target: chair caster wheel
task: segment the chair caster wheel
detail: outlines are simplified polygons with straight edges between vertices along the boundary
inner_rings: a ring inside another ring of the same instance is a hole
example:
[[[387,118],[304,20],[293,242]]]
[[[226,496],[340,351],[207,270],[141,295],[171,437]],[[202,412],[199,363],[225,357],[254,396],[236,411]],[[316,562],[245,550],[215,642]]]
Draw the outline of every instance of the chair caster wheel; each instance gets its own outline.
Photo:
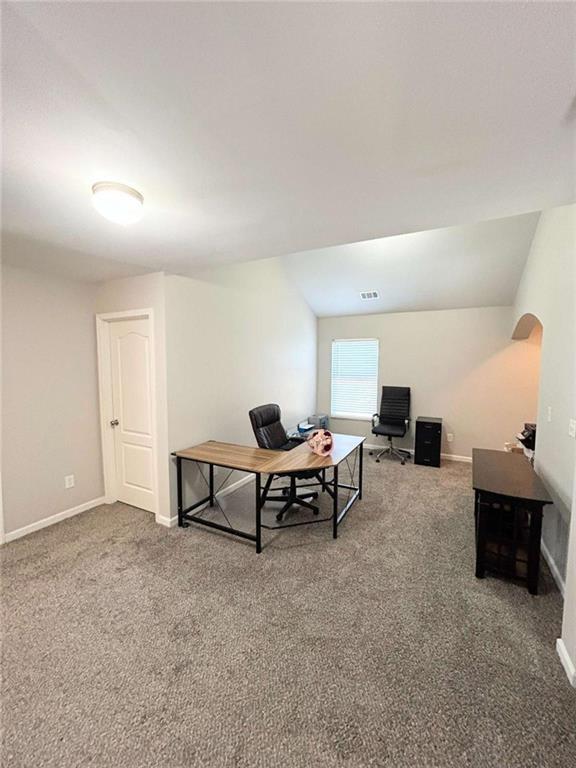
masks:
[[[373,455],[373,451],[369,451],[369,455],[372,456]]]
[[[289,493],[289,489],[285,487],[286,488],[282,488],[282,494],[283,496],[287,496]]]
[[[187,522],[183,522],[181,526],[183,528],[187,528],[189,527],[189,523]]]
[[[402,460],[401,463],[401,465],[405,465],[405,460]]]
[[[316,510],[313,510],[313,513],[316,517],[319,513],[319,510],[318,509],[314,509]]]
[[[311,497],[311,498],[316,499],[318,498],[318,493],[316,492],[314,492]]]
[[[277,514],[276,516],[276,520],[277,522],[281,522],[283,518],[283,515],[281,514]]]
[[[380,463],[380,459],[376,459],[376,463]]]

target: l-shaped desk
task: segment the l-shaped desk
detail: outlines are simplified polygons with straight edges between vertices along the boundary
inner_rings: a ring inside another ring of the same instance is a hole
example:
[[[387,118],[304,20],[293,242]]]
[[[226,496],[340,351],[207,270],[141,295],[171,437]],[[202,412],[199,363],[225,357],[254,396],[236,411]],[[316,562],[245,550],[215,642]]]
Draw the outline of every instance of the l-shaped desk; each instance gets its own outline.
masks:
[[[255,542],[257,554],[262,551],[262,527],[268,527],[261,522],[262,503],[262,474],[284,476],[311,470],[321,473],[325,476],[326,470],[333,469],[333,480],[325,480],[323,484],[332,497],[332,525],[333,537],[337,539],[338,527],[356,500],[362,498],[363,454],[364,437],[333,434],[333,451],[326,457],[315,455],[305,442],[290,451],[277,451],[215,441],[209,441],[171,454],[176,458],[178,499],[178,525],[185,528],[191,522],[222,531]],[[214,466],[254,474],[255,478],[255,534],[190,514],[194,510],[206,505],[213,507],[217,500],[214,488]],[[184,506],[184,495],[182,465],[184,460],[208,465],[209,495],[187,507]],[[339,467],[346,460],[350,474],[350,483],[340,483],[339,478]],[[348,458],[357,450],[358,484],[354,486],[354,470],[349,467]],[[342,510],[339,510],[339,489],[346,489],[351,493]],[[319,522],[330,518],[321,518]],[[290,526],[273,526],[281,528]]]

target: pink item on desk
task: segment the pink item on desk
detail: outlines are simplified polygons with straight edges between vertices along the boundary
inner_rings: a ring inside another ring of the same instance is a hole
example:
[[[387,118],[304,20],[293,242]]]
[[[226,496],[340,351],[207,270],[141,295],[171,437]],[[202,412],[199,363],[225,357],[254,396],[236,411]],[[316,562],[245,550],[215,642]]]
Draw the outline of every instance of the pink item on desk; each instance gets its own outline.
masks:
[[[320,456],[326,456],[331,452],[333,445],[333,440],[332,433],[327,430],[321,429],[313,432],[311,436],[307,440],[308,445],[314,453]]]

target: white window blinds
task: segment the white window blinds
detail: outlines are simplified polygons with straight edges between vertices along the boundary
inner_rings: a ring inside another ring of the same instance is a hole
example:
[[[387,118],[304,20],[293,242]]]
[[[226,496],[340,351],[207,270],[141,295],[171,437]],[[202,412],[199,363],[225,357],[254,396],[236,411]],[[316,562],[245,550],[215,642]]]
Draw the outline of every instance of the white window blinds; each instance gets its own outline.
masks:
[[[378,339],[339,339],[332,341],[331,383],[331,416],[354,419],[368,419],[377,411],[378,361]]]

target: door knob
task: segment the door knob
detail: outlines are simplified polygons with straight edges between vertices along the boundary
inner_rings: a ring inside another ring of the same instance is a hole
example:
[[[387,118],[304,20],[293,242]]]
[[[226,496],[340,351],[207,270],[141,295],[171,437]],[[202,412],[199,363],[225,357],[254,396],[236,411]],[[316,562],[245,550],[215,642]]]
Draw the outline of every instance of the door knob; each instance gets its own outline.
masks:
[[[113,427],[117,426],[119,425],[119,421],[118,419],[114,419],[110,421],[110,425]]]

